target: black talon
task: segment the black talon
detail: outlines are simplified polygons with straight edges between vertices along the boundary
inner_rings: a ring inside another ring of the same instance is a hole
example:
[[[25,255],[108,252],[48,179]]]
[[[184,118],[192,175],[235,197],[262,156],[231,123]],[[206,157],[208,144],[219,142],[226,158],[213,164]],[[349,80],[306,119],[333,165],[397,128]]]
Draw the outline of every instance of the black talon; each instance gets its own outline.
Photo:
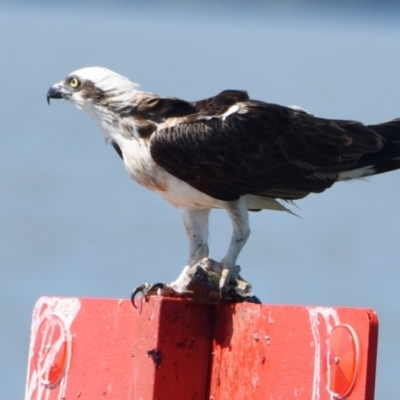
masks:
[[[157,289],[161,289],[165,288],[166,284],[162,283],[150,284],[145,283],[137,287],[133,292],[131,296],[131,301],[134,308],[138,308],[135,303],[135,298],[137,294],[142,293],[145,300]]]
[[[165,298],[182,298],[193,299],[202,303],[209,304],[232,303],[237,303],[246,302],[260,304],[261,302],[257,297],[253,295],[251,285],[243,279],[239,273],[240,267],[236,266],[234,273],[231,274],[228,280],[223,287],[220,286],[221,280],[221,268],[215,268],[220,264],[208,259],[206,264],[200,262],[194,265],[188,280],[182,285],[158,283],[153,284],[145,283],[137,287],[133,292],[131,296],[131,301],[134,308],[138,308],[135,301],[137,295],[141,293],[146,302],[151,295],[159,295]],[[210,261],[215,264],[210,266]]]
[[[166,284],[164,283],[155,283],[157,284],[153,284],[150,289],[151,290],[155,288],[160,289],[161,289],[165,288]]]
[[[142,293],[145,295],[145,290],[148,285],[149,284],[143,284],[139,286],[133,291],[133,292],[131,296],[131,301],[134,308],[138,308],[135,303],[135,298],[137,294]]]

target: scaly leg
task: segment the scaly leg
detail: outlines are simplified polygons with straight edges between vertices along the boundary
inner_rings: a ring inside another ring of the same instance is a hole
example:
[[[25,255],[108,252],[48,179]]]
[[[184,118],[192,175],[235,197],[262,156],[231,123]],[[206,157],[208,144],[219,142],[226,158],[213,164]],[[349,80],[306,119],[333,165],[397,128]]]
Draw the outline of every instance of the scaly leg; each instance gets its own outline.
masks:
[[[179,276],[170,286],[179,291],[179,288],[185,287],[188,282],[191,278],[189,271],[192,266],[204,258],[208,257],[209,252],[208,243],[208,220],[210,209],[183,208],[181,211],[187,236],[189,243],[189,258],[187,264],[184,268]]]
[[[208,223],[209,209],[185,208],[181,210],[189,242],[189,258],[187,264],[177,279],[169,285],[163,284],[144,284],[137,288],[132,295],[133,305],[137,293],[143,293],[144,297],[151,295],[178,296],[183,295],[203,302],[216,303],[223,301],[247,301],[257,303],[261,302],[251,293],[251,286],[239,276],[240,267],[236,266],[237,259],[250,234],[247,205],[244,198],[227,204],[227,210],[233,224],[233,232],[228,251],[220,263],[208,258]]]
[[[132,294],[131,298],[132,302],[135,307],[135,298],[138,293],[142,293],[145,297],[151,295],[161,295],[170,296],[185,293],[187,285],[192,278],[195,271],[192,267],[201,260],[208,257],[209,250],[208,247],[208,218],[210,211],[209,209],[185,208],[181,208],[184,224],[189,242],[189,257],[188,262],[176,280],[170,284],[159,283],[153,284],[145,283],[136,288]]]
[[[230,279],[237,280],[240,270],[236,265],[237,258],[248,239],[250,235],[249,220],[246,200],[242,196],[239,200],[229,203],[227,210],[233,225],[233,232],[230,244],[227,253],[221,262],[222,266],[222,271],[220,283],[220,289],[223,290],[229,285]]]

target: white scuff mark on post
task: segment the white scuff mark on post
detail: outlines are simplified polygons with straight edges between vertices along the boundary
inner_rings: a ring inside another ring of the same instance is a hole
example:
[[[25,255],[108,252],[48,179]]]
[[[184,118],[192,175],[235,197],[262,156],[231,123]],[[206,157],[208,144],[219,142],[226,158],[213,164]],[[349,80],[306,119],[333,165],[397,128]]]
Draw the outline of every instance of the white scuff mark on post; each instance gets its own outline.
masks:
[[[257,388],[259,385],[259,377],[257,376],[253,376],[252,379],[252,384],[253,388]]]
[[[275,322],[273,318],[272,319],[272,314],[271,310],[269,310],[268,315],[268,320],[269,324],[273,324]]]
[[[314,366],[313,387],[312,396],[311,400],[316,400],[320,399],[321,363],[321,352],[323,344],[321,341],[319,330],[320,320],[320,316],[325,323],[326,333],[326,340],[329,333],[336,325],[340,324],[340,320],[338,316],[337,312],[334,308],[326,307],[307,307],[310,319],[311,330],[313,337],[315,346],[314,347]]]
[[[72,336],[70,332],[70,328],[81,307],[80,299],[74,298],[41,297],[37,302],[33,311],[31,334],[29,353],[29,360],[25,396],[25,400],[32,400],[34,395],[35,400],[48,400],[50,396],[50,390],[46,385],[43,378],[43,371],[38,371],[38,364],[42,360],[45,367],[49,367],[47,358],[50,357],[50,352],[56,352],[64,342],[63,337],[58,338],[51,346],[41,344],[38,355],[36,355],[37,360],[33,359],[38,348],[35,348],[36,339],[42,322],[53,317],[57,320],[61,321],[63,332],[65,336],[68,356],[63,374],[59,383],[58,400],[65,398],[65,394],[71,357],[71,348]],[[54,329],[50,322],[49,329]],[[43,340],[47,337],[43,334]]]
[[[303,386],[302,386],[299,388],[295,387],[294,390],[294,396],[295,398],[300,397],[301,397],[303,390]]]

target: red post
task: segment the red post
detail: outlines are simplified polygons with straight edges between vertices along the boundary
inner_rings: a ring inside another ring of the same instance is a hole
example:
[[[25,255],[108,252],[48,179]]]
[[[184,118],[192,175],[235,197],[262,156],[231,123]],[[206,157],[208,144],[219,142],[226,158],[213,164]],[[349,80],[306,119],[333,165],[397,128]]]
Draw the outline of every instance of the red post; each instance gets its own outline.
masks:
[[[374,390],[378,324],[375,311],[363,309],[242,304],[209,306],[190,301],[152,297],[148,302],[143,302],[138,310],[134,309],[128,300],[61,298],[44,297],[38,300],[33,315],[26,394],[25,400],[97,399],[104,398],[119,400],[178,400],[305,399],[319,400],[330,399],[374,399]]]

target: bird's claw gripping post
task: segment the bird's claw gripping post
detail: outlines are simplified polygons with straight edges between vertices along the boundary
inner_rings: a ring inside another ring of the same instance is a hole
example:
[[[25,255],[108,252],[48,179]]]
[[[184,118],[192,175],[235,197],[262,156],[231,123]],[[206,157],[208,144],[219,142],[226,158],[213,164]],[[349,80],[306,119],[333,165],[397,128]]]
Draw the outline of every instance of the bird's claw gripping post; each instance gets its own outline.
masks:
[[[137,295],[141,293],[142,294],[144,299],[147,300],[148,296],[153,295],[157,295],[159,290],[163,289],[166,285],[163,283],[159,283],[153,284],[145,283],[135,288],[131,296],[131,301],[134,308],[138,308],[136,305],[135,300]]]
[[[138,308],[135,301],[137,295],[141,293],[144,299],[148,300],[148,296],[155,295],[172,298],[182,298],[191,299],[206,304],[236,303],[240,302],[261,303],[259,299],[253,295],[251,285],[240,276],[240,267],[230,268],[223,268],[221,264],[210,259],[204,259],[194,266],[190,274],[190,279],[183,285],[179,286],[174,283],[169,284],[159,283],[153,284],[145,283],[137,287],[133,292],[131,296],[131,300],[134,307]],[[221,287],[221,278],[225,279]]]

